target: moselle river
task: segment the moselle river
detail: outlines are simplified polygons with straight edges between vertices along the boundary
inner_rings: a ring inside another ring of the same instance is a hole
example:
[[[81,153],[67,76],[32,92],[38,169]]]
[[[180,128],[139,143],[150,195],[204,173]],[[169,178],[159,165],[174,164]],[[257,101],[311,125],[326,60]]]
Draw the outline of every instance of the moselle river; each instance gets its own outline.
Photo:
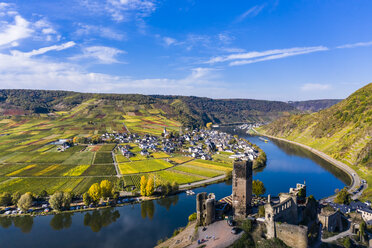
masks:
[[[34,217],[0,218],[0,247],[36,247],[40,248],[47,247],[139,247],[153,247],[159,239],[170,237],[175,229],[186,225],[188,216],[195,211],[195,196],[188,196],[184,193],[164,199],[151,201],[139,204],[101,210],[70,214],[64,214]],[[335,168],[324,160],[304,149],[287,143],[273,140],[266,143],[254,137],[235,131],[242,137],[246,138],[259,146],[266,152],[268,160],[265,168],[254,172],[254,178],[263,181],[267,189],[266,194],[276,195],[281,192],[287,192],[290,187],[295,187],[296,183],[306,181],[308,195],[312,194],[318,199],[334,194],[335,189],[343,188],[350,180],[343,172]],[[231,194],[231,182],[224,182],[193,190],[197,193],[201,192],[214,192],[218,199]]]

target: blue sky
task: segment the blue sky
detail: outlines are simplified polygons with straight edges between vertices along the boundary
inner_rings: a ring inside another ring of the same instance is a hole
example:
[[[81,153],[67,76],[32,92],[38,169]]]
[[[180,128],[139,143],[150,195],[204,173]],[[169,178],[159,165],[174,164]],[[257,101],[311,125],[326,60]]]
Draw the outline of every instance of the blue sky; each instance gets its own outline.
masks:
[[[19,0],[0,2],[0,88],[59,89],[90,92],[196,95],[217,98],[247,98],[277,100],[300,100],[330,98],[345,98],[354,91],[372,81],[372,2],[368,0],[345,1],[341,0],[295,0],[248,1],[244,0],[227,1],[217,0],[74,0],[65,1],[53,0]]]

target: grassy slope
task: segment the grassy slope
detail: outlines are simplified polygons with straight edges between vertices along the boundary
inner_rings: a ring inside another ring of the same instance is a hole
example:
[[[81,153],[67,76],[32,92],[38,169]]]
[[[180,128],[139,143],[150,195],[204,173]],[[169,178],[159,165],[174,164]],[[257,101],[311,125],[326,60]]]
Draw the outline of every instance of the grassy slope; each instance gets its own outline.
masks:
[[[329,108],[316,113],[300,115],[293,115],[289,117],[282,118],[270,124],[259,129],[260,132],[294,141],[308,145],[318,150],[322,151],[354,168],[362,177],[368,181],[369,185],[372,185],[372,172],[371,174],[372,161],[372,82],[357,91],[341,102]],[[369,187],[364,194],[365,198],[372,199],[372,187]]]

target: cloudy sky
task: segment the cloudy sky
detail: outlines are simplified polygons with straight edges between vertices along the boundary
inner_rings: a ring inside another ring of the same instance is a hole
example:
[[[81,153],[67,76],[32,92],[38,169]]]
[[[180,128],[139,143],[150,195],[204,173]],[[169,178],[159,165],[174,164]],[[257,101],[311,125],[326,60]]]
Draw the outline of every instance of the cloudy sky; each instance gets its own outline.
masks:
[[[357,89],[372,81],[372,2],[368,0],[312,0],[271,0],[267,1],[241,0],[101,0],[18,0],[0,2],[0,88],[59,89],[88,92],[168,94],[206,96],[216,98],[248,98],[278,100],[301,100],[327,98],[344,98]]]

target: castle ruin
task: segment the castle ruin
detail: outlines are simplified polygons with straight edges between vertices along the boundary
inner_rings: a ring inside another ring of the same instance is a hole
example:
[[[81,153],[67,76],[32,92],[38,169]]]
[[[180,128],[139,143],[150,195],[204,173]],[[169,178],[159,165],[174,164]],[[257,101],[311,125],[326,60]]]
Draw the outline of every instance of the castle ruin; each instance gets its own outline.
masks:
[[[248,160],[246,161],[235,161],[233,166],[232,195],[232,206],[234,213],[234,219],[245,219],[249,213],[251,213],[252,189],[252,161]]]
[[[197,200],[196,204],[197,216],[197,221],[198,225],[202,225],[205,226],[210,224],[214,222],[215,220],[215,195],[211,192],[208,196],[206,192],[202,192],[202,193],[197,194],[196,200]]]
[[[290,188],[289,193],[281,193],[279,196],[279,201],[272,201],[270,195],[268,196],[268,200],[264,207],[265,207],[265,222],[267,231],[266,238],[278,238],[280,239],[289,246],[295,248],[306,248],[308,245],[308,239],[307,234],[309,229],[305,226],[297,225],[302,220],[302,216],[299,212],[298,199],[303,197],[303,192],[306,196],[306,184],[297,184],[295,188]],[[300,198],[299,193],[301,196]]]

